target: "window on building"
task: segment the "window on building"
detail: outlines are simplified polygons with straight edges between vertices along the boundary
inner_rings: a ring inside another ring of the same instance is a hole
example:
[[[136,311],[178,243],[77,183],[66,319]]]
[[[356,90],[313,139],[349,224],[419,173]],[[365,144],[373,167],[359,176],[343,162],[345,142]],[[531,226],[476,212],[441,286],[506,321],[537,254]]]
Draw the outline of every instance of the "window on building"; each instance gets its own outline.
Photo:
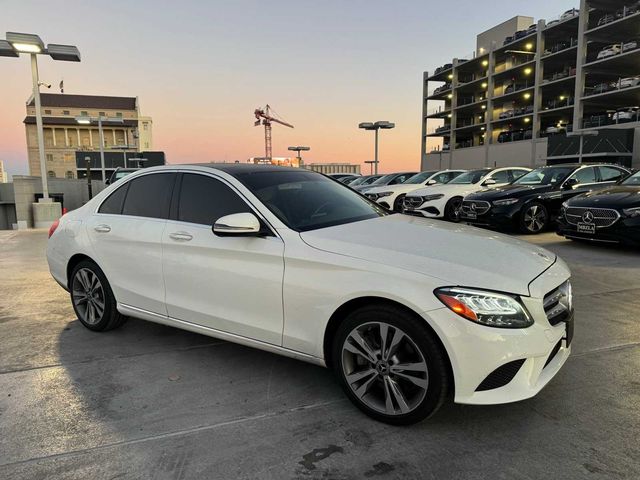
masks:
[[[48,171],[48,177],[51,178],[56,178],[56,173],[53,171]]]
[[[44,111],[45,115],[51,115],[52,113],[52,111],[50,110],[45,109]]]
[[[63,110],[63,115],[67,115],[66,116],[70,115],[70,111],[68,110]]]
[[[81,116],[88,116],[88,111],[81,111]]]
[[[183,174],[178,211],[178,220],[186,222],[207,225],[213,225],[217,219],[229,214],[251,212],[247,204],[229,187],[220,181],[206,176],[194,174]]]
[[[71,171],[67,171],[66,174],[66,178],[69,179],[73,179],[74,177],[74,173]]]
[[[116,117],[121,118],[122,118],[123,115],[122,112],[116,112]]]
[[[123,214],[127,215],[154,218],[168,218],[169,210],[169,205],[172,192],[175,175],[170,173],[150,174],[131,180],[123,209]]]
[[[99,116],[103,117],[106,116],[105,112],[99,112]]]
[[[53,162],[53,154],[46,154],[46,161],[49,162]]]

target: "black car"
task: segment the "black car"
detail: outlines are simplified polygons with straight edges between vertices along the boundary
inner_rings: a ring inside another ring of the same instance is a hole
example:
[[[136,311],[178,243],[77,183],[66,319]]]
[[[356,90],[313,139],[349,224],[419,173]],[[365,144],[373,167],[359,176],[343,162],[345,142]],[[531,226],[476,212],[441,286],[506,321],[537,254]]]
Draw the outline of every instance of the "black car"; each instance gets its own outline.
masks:
[[[566,238],[625,244],[640,246],[640,172],[636,172],[619,183],[615,186],[587,193],[573,198],[563,204],[561,214],[558,219],[558,233]]]
[[[502,229],[518,229],[524,233],[533,234],[539,233],[546,229],[559,215],[563,202],[577,195],[599,188],[610,186],[628,175],[630,171],[617,165],[604,165],[565,164],[539,168],[528,173],[506,186],[474,193],[464,198],[460,213],[461,221],[481,226]]]

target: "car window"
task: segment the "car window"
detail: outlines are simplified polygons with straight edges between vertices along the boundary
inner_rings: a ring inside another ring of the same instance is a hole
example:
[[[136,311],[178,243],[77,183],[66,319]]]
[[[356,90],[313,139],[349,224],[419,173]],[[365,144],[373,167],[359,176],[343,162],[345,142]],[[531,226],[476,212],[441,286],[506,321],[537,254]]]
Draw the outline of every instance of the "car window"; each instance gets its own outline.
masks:
[[[444,172],[432,178],[432,180],[434,180],[438,183],[446,183],[452,178],[453,178],[450,172]]]
[[[640,186],[640,172],[638,172],[632,175],[622,182],[622,185],[639,186]]]
[[[245,201],[227,185],[216,179],[204,175],[194,174],[184,174],[181,182],[177,219],[181,221],[211,226],[220,218],[227,215],[252,211]]]
[[[463,173],[452,180],[449,184],[476,184],[490,171],[487,169],[483,169],[479,170],[476,170]]]
[[[430,177],[436,173],[438,172],[436,171],[424,171],[426,172],[421,172],[414,175],[406,180],[404,183],[411,184],[421,184],[427,181]]]
[[[411,177],[414,175],[410,173],[405,173],[407,174],[403,174],[399,175],[390,182],[390,185],[402,184],[403,183]]]
[[[509,171],[507,170],[504,170],[493,173],[490,177],[490,179],[494,179],[497,184],[501,184],[508,183],[511,181]]]
[[[509,181],[513,181],[521,177],[527,173],[529,172],[527,170],[519,169],[514,169],[509,171],[509,173],[511,180]]]
[[[128,183],[119,188],[108,197],[101,205],[97,213],[110,214],[121,214],[123,205],[127,192],[130,183]]]
[[[122,212],[125,215],[164,219],[168,218],[170,201],[175,178],[175,174],[171,173],[158,173],[141,176],[130,181]]]
[[[306,231],[365,220],[389,215],[384,208],[360,195],[348,187],[332,181],[317,173],[302,170],[298,172],[284,170],[244,173],[235,175],[270,211],[289,227],[297,231]]]
[[[597,168],[599,168],[601,179],[603,182],[607,182],[616,181],[623,177],[625,174],[625,172],[616,168],[612,167],[605,166],[601,166]]]
[[[525,175],[519,177],[514,183],[520,185],[555,185],[562,182],[574,169],[574,167],[543,167],[525,174]]]
[[[576,179],[578,184],[582,184],[595,183],[596,181],[596,175],[595,168],[591,167],[587,167],[589,168],[584,168],[579,170],[570,177]]]

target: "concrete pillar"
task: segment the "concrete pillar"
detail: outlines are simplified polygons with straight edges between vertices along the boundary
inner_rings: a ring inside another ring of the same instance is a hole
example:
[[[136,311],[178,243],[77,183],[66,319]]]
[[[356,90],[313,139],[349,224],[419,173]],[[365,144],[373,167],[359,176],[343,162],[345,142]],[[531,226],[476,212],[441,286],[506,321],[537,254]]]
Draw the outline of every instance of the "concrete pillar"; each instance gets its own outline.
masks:
[[[533,104],[534,108],[532,122],[532,137],[531,141],[532,145],[531,162],[530,166],[535,169],[536,165],[537,145],[536,139],[538,138],[541,127],[541,120],[539,114],[542,107],[542,97],[541,86],[544,75],[542,57],[545,50],[545,38],[542,32],[545,26],[545,20],[540,20],[537,25],[537,29],[536,44],[534,89]]]
[[[51,128],[52,134],[52,140],[54,148],[56,145],[57,147],[56,142],[56,131],[55,127],[53,127]]]
[[[580,3],[578,36],[577,55],[574,101],[573,132],[582,130],[582,121],[584,109],[582,98],[584,93],[585,77],[583,66],[587,58],[587,40],[585,34],[588,27],[589,9],[586,0],[581,0]]]
[[[68,129],[66,128],[64,129],[65,135],[65,146],[68,147],[70,146],[69,143]]]
[[[61,205],[59,202],[36,202],[32,204],[32,210],[33,214],[34,228],[49,228],[53,222],[62,216]]]

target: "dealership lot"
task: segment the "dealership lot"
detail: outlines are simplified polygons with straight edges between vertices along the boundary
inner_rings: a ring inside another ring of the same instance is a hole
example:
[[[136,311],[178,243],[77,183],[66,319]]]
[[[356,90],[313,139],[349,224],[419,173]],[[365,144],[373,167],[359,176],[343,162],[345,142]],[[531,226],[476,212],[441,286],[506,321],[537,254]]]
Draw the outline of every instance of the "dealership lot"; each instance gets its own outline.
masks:
[[[640,447],[636,439],[640,423],[640,337],[636,309],[640,304],[640,257],[635,250],[569,242],[551,233],[525,238],[560,254],[572,268],[576,310],[576,330],[572,357],[548,387],[535,399],[515,404],[489,407],[446,406],[432,419],[412,427],[393,427],[375,422],[356,410],[341,393],[330,372],[319,367],[167,327],[132,319],[122,328],[102,335],[89,332],[75,319],[67,295],[49,276],[44,255],[45,231],[0,232],[0,478],[25,479],[48,478],[274,478],[347,479],[370,478],[638,478],[640,474]]]

